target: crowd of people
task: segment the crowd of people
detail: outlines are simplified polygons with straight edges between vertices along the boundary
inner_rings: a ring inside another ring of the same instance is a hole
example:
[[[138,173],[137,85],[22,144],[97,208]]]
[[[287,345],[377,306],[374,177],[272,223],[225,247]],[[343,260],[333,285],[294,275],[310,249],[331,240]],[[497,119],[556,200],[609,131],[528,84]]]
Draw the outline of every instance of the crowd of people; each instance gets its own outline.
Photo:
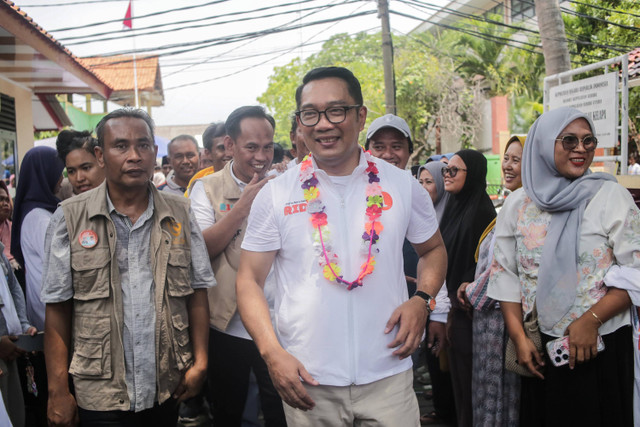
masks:
[[[58,135],[57,150],[40,146],[27,152],[21,165],[15,201],[0,181],[0,238],[2,250],[0,293],[0,425],[171,426],[199,418],[214,426],[413,426],[435,424],[474,426],[632,425],[640,423],[640,355],[637,307],[640,303],[640,213],[629,192],[610,175],[590,171],[598,141],[590,118],[574,108],[561,108],[542,114],[525,137],[512,137],[505,146],[502,167],[505,188],[510,192],[498,215],[486,191],[487,159],[473,148],[433,156],[413,174],[406,169],[414,149],[410,126],[399,116],[387,114],[370,122],[363,149],[358,142],[368,117],[359,80],[347,68],[323,67],[308,72],[294,94],[297,108],[291,119],[291,149],[276,157],[275,120],[260,106],[242,106],[204,131],[202,153],[194,136],[180,135],[169,141],[166,158],[158,166],[153,121],[144,111],[125,108],[108,113],[97,126],[96,133],[64,131]],[[431,379],[434,411],[421,416],[413,385],[415,365],[427,364]],[[74,195],[61,201],[64,168]]]

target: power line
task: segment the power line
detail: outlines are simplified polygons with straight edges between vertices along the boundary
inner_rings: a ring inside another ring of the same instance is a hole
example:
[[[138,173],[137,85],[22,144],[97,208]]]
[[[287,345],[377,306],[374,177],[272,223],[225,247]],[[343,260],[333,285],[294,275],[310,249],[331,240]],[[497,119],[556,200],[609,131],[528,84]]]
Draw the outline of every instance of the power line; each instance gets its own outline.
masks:
[[[137,20],[146,18],[156,16],[187,10],[223,3],[230,0],[216,0],[204,4],[187,6],[163,11],[155,12],[145,15],[137,16],[133,18]],[[68,31],[87,28],[114,23],[122,22],[123,20],[121,17],[120,19],[116,19],[83,25],[74,27],[69,27],[52,30],[48,31],[51,33]]]
[[[480,32],[450,25],[431,21],[425,19],[424,21],[446,29],[466,34],[470,36],[479,38],[513,48],[540,55],[544,54],[540,50],[539,45],[521,41],[512,40],[511,38],[503,37],[487,34]],[[399,12],[391,11],[392,13],[415,19],[420,19],[422,18],[413,17]],[[571,62],[583,65],[587,63],[575,60]],[[599,57],[587,54],[582,56],[588,56],[599,59]],[[521,45],[532,47],[533,49],[529,49]],[[577,56],[578,52],[569,52]]]
[[[539,32],[525,27],[515,26],[481,16],[466,13],[458,11],[453,11],[450,9],[446,9],[454,12],[450,14],[469,19],[488,23],[502,27],[533,33],[534,35],[539,36]],[[634,46],[620,45],[608,45],[581,40],[568,38],[568,40],[576,43],[590,45],[607,49],[617,52],[622,53],[634,48]],[[410,1],[426,9],[440,8],[436,5],[416,0],[399,0],[406,4]],[[434,22],[428,19],[424,20],[434,25],[438,25]],[[523,0],[522,1],[533,5],[534,3]]]
[[[233,76],[265,64],[265,63],[270,62],[284,55],[285,54],[279,55],[264,62],[258,63],[260,64],[255,64],[237,71],[220,76],[199,81],[190,83],[183,84],[164,89],[164,91],[167,91],[185,87],[190,86],[201,84],[223,79],[227,77]],[[296,46],[290,49],[293,50],[301,46]]]
[[[593,5],[586,3],[573,0],[566,0],[571,3],[581,5],[583,6],[592,8],[609,12],[627,15],[640,18],[640,15],[631,13],[631,12],[624,10],[626,11],[620,11],[613,9],[607,8],[600,6]]]
[[[88,43],[128,38],[138,36],[142,36],[194,28],[246,21],[252,19],[260,19],[285,14],[292,13],[292,11],[286,11],[275,14],[240,19],[209,23],[203,25],[160,31],[141,33],[145,30],[150,30],[177,25],[186,25],[221,18],[266,11],[299,3],[304,3],[316,1],[317,0],[301,0],[296,3],[288,3],[280,5],[270,6],[248,11],[233,12],[201,18],[152,25],[145,27],[136,28],[134,32],[127,30],[110,31],[63,38],[59,38],[59,40],[69,46]],[[68,43],[68,41],[85,39],[107,35],[115,36],[96,40],[89,40],[84,42]],[[324,6],[315,6],[308,9],[316,9]],[[352,1],[362,1],[360,0],[349,0]]]
[[[265,34],[275,34],[289,31],[311,26],[329,23],[341,20],[346,17],[342,16],[315,21],[309,23],[296,25],[284,28],[278,28],[220,37],[201,41],[179,43],[155,47],[140,49],[134,51],[138,54],[149,52],[167,51],[171,49],[178,49],[183,48],[185,49],[167,52],[161,55],[173,55],[185,53],[214,46],[227,44],[249,39]],[[122,51],[112,52],[99,55],[93,55],[88,57],[105,57],[121,55],[129,55],[133,53],[133,50],[124,50]],[[360,12],[347,17],[350,18],[355,18],[374,14],[378,14],[376,10]]]
[[[213,57],[208,58],[205,60],[200,62],[200,64],[194,64],[186,67],[180,70],[174,72],[168,75],[167,77],[171,75],[185,70],[194,66],[209,62],[213,58],[219,57],[227,53],[231,52],[247,45],[254,42],[259,38],[265,37],[264,36],[260,36],[246,42],[244,45],[238,46],[220,54]],[[318,12],[318,10],[309,13],[304,16],[301,16],[291,21],[281,25],[278,27],[285,27],[286,25],[290,25],[296,22],[306,18]],[[327,10],[331,5],[325,6],[327,7],[319,8],[322,10]]]
[[[25,7],[29,8],[36,7],[57,7],[75,5],[93,4],[97,3],[101,3],[103,4],[109,2],[119,2],[130,1],[128,0],[84,0],[86,1],[81,1],[65,3],[58,3],[36,4],[25,4],[20,7]]]
[[[190,25],[196,22],[201,22],[220,17],[216,16],[166,24],[160,24],[144,28],[149,29],[165,27],[171,25],[191,24],[187,27],[183,27],[166,30],[160,30],[141,33],[137,30],[134,32],[128,31],[122,35],[113,35],[115,32],[109,32],[63,39],[60,40],[67,46],[72,46],[113,40],[117,40],[134,37],[161,34],[165,34],[177,31],[190,30],[205,27],[210,27],[218,25],[270,18],[298,12],[299,11],[291,10],[262,15],[255,17],[247,17],[211,23],[205,23],[198,25]],[[316,6],[303,9],[303,11],[311,11],[326,10],[327,8],[361,1],[363,0],[347,0],[339,5],[323,6]],[[112,36],[94,40],[88,40],[72,43],[67,43],[66,40],[81,39],[107,34]],[[275,8],[273,6],[252,11],[240,12],[244,14],[267,10]],[[304,0],[307,2],[316,0]],[[290,3],[286,5],[296,4]]]
[[[359,9],[365,5],[358,7],[350,14],[342,18],[323,30],[318,32],[299,45],[291,48],[288,51],[274,57],[264,62],[257,64],[252,65],[241,70],[224,75],[196,82],[188,83],[164,89],[166,91],[185,87],[195,85],[206,83],[239,74],[264,64],[272,61],[284,55],[289,52],[305,45],[307,42],[323,32],[336,25],[345,19],[353,17],[355,12]],[[328,40],[324,40],[323,43],[327,41]]]

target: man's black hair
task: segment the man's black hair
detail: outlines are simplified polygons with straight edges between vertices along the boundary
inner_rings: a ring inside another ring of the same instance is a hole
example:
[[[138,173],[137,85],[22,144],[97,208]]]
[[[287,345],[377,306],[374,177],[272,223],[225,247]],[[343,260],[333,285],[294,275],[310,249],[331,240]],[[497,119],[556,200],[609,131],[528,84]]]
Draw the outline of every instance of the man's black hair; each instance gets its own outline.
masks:
[[[291,133],[295,134],[297,130],[298,126],[297,122],[297,118],[295,114],[294,113],[291,117],[291,124],[290,133]]]
[[[154,134],[154,121],[144,110],[127,107],[124,108],[118,109],[108,114],[101,119],[96,128],[96,132],[99,146],[104,148],[104,128],[107,122],[112,119],[129,117],[144,120],[150,131],[152,141],[155,145]]]
[[[204,148],[211,152],[213,151],[213,139],[226,135],[225,126],[225,122],[214,123],[210,124],[204,132],[202,136],[203,144]]]
[[[328,78],[339,78],[346,82],[349,94],[354,100],[356,104],[361,105],[363,104],[363,97],[360,83],[353,73],[349,70],[343,67],[319,67],[310,71],[304,76],[302,84],[296,89],[295,97],[297,109],[300,109],[302,91],[305,85],[312,81]]]
[[[66,164],[66,158],[70,152],[79,149],[83,149],[95,157],[94,148],[99,145],[97,139],[92,136],[91,132],[85,131],[63,130],[59,134],[56,141],[56,148],[60,159]]]
[[[196,152],[200,153],[199,152],[199,147],[197,141],[193,136],[187,134],[183,134],[175,137],[167,144],[167,153],[171,153],[171,147],[175,141],[182,140],[186,140],[190,141],[194,144],[196,148]]]
[[[281,163],[283,161],[285,149],[284,151],[283,147],[278,143],[274,143],[273,147],[274,149],[274,153],[272,163],[273,164]]]
[[[240,135],[241,131],[240,125],[242,120],[246,118],[257,118],[266,119],[271,125],[275,132],[275,119],[265,111],[264,107],[260,106],[242,106],[233,111],[228,117],[225,123],[225,132],[234,142],[239,135]]]

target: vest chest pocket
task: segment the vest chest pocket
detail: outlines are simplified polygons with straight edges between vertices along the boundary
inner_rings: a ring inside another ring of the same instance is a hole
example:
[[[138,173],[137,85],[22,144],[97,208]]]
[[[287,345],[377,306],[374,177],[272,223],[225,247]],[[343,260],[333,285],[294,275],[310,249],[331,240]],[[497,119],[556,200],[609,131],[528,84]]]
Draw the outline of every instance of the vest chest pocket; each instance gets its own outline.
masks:
[[[108,248],[93,248],[72,252],[71,257],[72,277],[74,292],[74,299],[83,301],[101,298],[107,298],[109,294],[110,270],[109,272],[110,260],[110,253]]]
[[[69,369],[69,373],[74,376],[79,378],[98,379],[107,379],[112,377],[110,338],[110,320],[108,316],[101,316],[89,315],[81,313],[74,313],[74,347],[73,354]]]
[[[174,313],[171,318],[172,318],[174,341],[174,347],[177,364],[178,369],[181,371],[191,366],[193,359],[193,353],[190,339],[188,318],[186,312],[182,313]]]
[[[191,258],[190,250],[184,249],[172,248],[169,254],[166,277],[167,275],[167,288],[168,294],[172,297],[184,297],[193,293],[193,289],[191,287],[190,268]]]

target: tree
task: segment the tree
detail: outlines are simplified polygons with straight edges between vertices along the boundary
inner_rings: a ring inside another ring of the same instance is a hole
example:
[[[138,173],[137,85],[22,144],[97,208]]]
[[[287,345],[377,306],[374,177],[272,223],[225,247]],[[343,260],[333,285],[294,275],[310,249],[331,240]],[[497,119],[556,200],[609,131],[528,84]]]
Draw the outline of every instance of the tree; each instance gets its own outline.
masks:
[[[486,22],[478,22],[464,21],[462,25],[472,24],[477,32],[481,33],[483,37],[473,36],[466,34],[460,35],[459,44],[463,49],[454,54],[457,62],[456,69],[471,82],[477,75],[483,77],[487,97],[507,94],[513,90],[514,74],[518,74],[518,70],[512,62],[509,53],[509,47],[506,43],[493,41],[499,39],[510,39],[516,31],[513,29],[503,29],[494,24]],[[495,19],[500,17],[491,16]]]
[[[547,75],[554,75],[571,69],[571,63],[562,15],[557,0],[534,0],[539,30],[545,62],[546,72]]]
[[[565,28],[572,40],[571,45],[575,53],[572,58],[576,63],[585,64],[597,62],[627,53],[640,45],[640,2],[633,0],[581,0],[576,5],[574,14],[564,14]],[[640,90],[632,88],[629,92],[629,114],[630,120],[640,115]],[[637,126],[630,126],[630,131],[636,130]]]
[[[274,118],[276,122],[274,141],[279,143],[284,147],[290,147],[291,145],[289,137],[290,125],[293,112],[296,110],[295,99],[295,90],[302,80],[306,69],[301,62],[299,58],[295,58],[288,64],[281,67],[274,67],[273,73],[269,78],[269,84],[265,92],[257,99],[261,104],[265,105]]]

